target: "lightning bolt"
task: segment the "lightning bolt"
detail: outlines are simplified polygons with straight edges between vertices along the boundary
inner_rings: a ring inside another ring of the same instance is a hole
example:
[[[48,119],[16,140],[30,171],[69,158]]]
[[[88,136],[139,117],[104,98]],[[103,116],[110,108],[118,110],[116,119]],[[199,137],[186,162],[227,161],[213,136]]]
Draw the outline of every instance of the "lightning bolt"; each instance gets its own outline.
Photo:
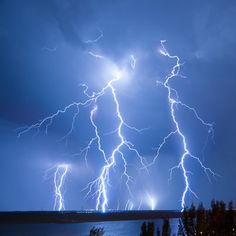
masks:
[[[167,90],[168,103],[174,128],[163,140],[159,146],[155,149],[156,153],[152,161],[148,164],[146,161],[135,147],[133,143],[125,137],[124,132],[125,129],[133,130],[139,134],[145,129],[139,129],[126,123],[121,112],[119,100],[116,91],[116,84],[123,79],[123,72],[116,66],[112,69],[112,77],[100,91],[89,93],[89,87],[85,84],[81,84],[83,94],[85,98],[81,101],[75,101],[63,108],[35,123],[29,126],[23,127],[18,133],[18,137],[35,130],[37,135],[43,129],[47,135],[55,119],[64,114],[70,111],[74,112],[72,118],[70,130],[59,140],[67,140],[74,130],[76,123],[76,119],[79,115],[81,108],[88,108],[90,113],[88,121],[93,129],[93,136],[89,141],[85,147],[80,150],[80,152],[74,155],[84,156],[86,164],[88,164],[87,157],[92,145],[96,145],[98,151],[102,157],[103,165],[99,172],[99,176],[87,184],[84,189],[87,191],[85,197],[96,197],[96,210],[102,210],[104,213],[109,206],[109,188],[111,184],[110,176],[111,170],[115,168],[118,164],[117,159],[120,158],[123,170],[121,176],[121,180],[125,182],[126,187],[130,197],[125,207],[127,209],[132,209],[133,205],[132,200],[133,196],[130,184],[134,181],[128,170],[129,166],[126,157],[128,153],[134,153],[136,157],[139,161],[142,169],[148,171],[148,167],[155,164],[162,148],[171,137],[177,135],[182,142],[183,151],[179,163],[170,170],[170,180],[172,177],[173,171],[177,169],[181,170],[183,174],[185,185],[181,200],[181,207],[184,208],[186,204],[186,194],[189,192],[197,197],[196,193],[191,189],[189,177],[190,172],[186,167],[185,162],[189,157],[196,161],[204,171],[210,182],[210,176],[216,177],[218,175],[209,168],[204,165],[198,157],[192,154],[187,144],[186,137],[176,116],[176,111],[179,106],[190,111],[199,122],[208,129],[208,135],[214,137],[214,123],[207,123],[200,117],[195,109],[187,105],[180,100],[177,91],[171,87],[170,82],[176,78],[181,76],[180,71],[181,64],[178,56],[170,54],[165,47],[164,39],[161,43],[160,53],[164,56],[176,62],[169,75],[165,78],[164,82],[158,80],[156,84],[163,87]],[[106,134],[101,134],[96,123],[96,115],[99,111],[98,100],[109,93],[111,95],[115,110],[115,114],[118,121],[116,129]],[[55,198],[54,209],[64,210],[64,201],[62,191],[64,181],[68,171],[68,165],[59,165],[54,174]],[[103,135],[116,134],[119,140],[118,144],[113,148],[109,156],[102,147],[102,141]],[[134,56],[130,55],[129,64],[134,71],[136,64],[136,60]],[[98,54],[88,51],[87,53],[96,59],[106,59],[103,55]],[[149,197],[151,210],[155,208],[155,203],[153,197]],[[86,43],[96,43],[104,35],[102,34],[97,38]]]
[[[171,87],[170,82],[174,79],[178,77],[184,77],[179,73],[181,65],[179,57],[175,55],[171,55],[167,50],[165,46],[165,40],[161,40],[161,47],[159,51],[162,55],[167,57],[172,60],[175,60],[175,64],[172,69],[169,75],[165,78],[164,82],[160,81],[157,81],[157,85],[163,86],[167,91],[168,96],[168,100],[171,116],[172,122],[174,125],[174,130],[169,133],[163,140],[161,144],[156,148],[156,154],[152,162],[147,166],[153,165],[156,161],[159,156],[160,152],[162,148],[166,143],[168,139],[174,135],[178,136],[182,142],[183,152],[179,164],[170,169],[170,181],[172,178],[172,174],[175,169],[181,169],[183,174],[185,185],[184,191],[183,191],[181,199],[181,206],[183,210],[186,205],[186,195],[188,192],[192,193],[196,198],[197,194],[191,189],[189,177],[190,171],[188,171],[186,167],[185,162],[188,158],[191,158],[197,162],[203,170],[210,182],[210,175],[214,177],[219,176],[209,168],[204,165],[198,157],[192,154],[188,146],[185,135],[181,128],[181,126],[176,116],[176,111],[179,105],[192,112],[194,116],[202,125],[206,127],[208,131],[208,135],[211,135],[214,139],[214,123],[207,123],[200,117],[195,109],[187,105],[179,100],[178,92],[173,88]]]
[[[134,210],[133,209],[134,205],[132,201],[129,199],[126,204],[125,206],[125,210],[128,211]]]
[[[156,202],[155,198],[148,193],[147,194],[147,201],[152,211],[155,210]]]
[[[132,69],[134,70],[136,66],[136,61],[137,61],[134,55],[132,53],[130,56],[129,63]]]
[[[97,37],[94,39],[89,39],[84,41],[84,43],[89,44],[97,43],[102,37],[103,39],[103,31],[98,28],[97,31],[98,29],[99,33],[98,37]]]
[[[120,140],[119,144],[116,146],[111,155],[108,159],[104,157],[106,162],[101,171],[101,175],[96,179],[88,184],[86,188],[90,189],[89,190],[87,195],[91,193],[93,188],[96,188],[95,194],[97,194],[96,209],[97,211],[101,208],[104,213],[106,209],[108,204],[107,190],[107,186],[109,183],[109,175],[111,168],[115,167],[116,161],[117,156],[120,156],[123,161],[124,165],[124,171],[121,177],[126,176],[126,185],[129,192],[131,195],[131,191],[129,186],[129,182],[131,182],[132,178],[127,171],[127,163],[123,152],[122,151],[123,147],[135,153],[138,157],[143,167],[146,168],[144,163],[144,159],[134,147],[134,146],[131,142],[126,140],[122,133],[122,128],[126,127],[127,128],[134,130],[138,132],[142,132],[134,127],[128,125],[124,120],[122,116],[120,111],[120,107],[115,90],[115,88],[113,84],[121,79],[121,76],[119,72],[116,72],[115,78],[110,81],[105,89],[108,88],[110,89],[112,94],[116,109],[116,114],[119,120],[119,123],[117,129],[117,134]],[[96,137],[97,140],[101,140],[98,137],[97,128],[92,118],[94,113],[97,109],[97,107],[91,111],[90,119],[95,129]],[[104,151],[100,149],[100,144],[98,141],[98,145],[100,150],[105,157]]]
[[[99,40],[103,38],[103,31],[98,28],[97,31],[98,29],[99,33],[98,37],[97,37],[94,39],[89,39],[84,41],[84,43],[89,44],[96,44]],[[87,54],[97,59],[103,59],[104,57],[103,55],[96,53],[90,50],[85,52],[87,53]]]
[[[74,102],[32,125],[23,128],[19,131],[18,136],[19,137],[36,129],[36,135],[40,130],[44,129],[47,136],[49,129],[53,123],[54,119],[73,109],[75,109],[71,124],[71,129],[60,140],[66,139],[70,136],[74,129],[76,119],[79,114],[80,108],[91,108],[90,113],[90,119],[89,121],[94,130],[94,137],[91,138],[86,147],[85,147],[76,155],[84,155],[86,164],[87,162],[87,155],[92,145],[96,144],[98,150],[101,154],[103,158],[104,164],[100,172],[100,175],[94,180],[88,183],[84,190],[87,189],[87,193],[84,197],[92,196],[92,197],[96,196],[96,210],[101,210],[105,212],[108,206],[108,189],[110,185],[110,171],[117,166],[117,158],[121,158],[123,165],[123,172],[120,179],[126,178],[125,183],[130,196],[132,197],[132,192],[130,188],[130,184],[133,180],[128,171],[128,164],[125,157],[124,150],[134,153],[140,162],[142,168],[147,169],[144,163],[144,159],[131,141],[127,140],[123,133],[123,129],[129,129],[139,133],[146,129],[138,129],[135,127],[131,126],[125,122],[120,110],[120,106],[116,91],[115,84],[122,79],[122,71],[115,67],[112,72],[113,77],[100,91],[89,93],[87,84],[81,84],[85,97],[85,101]],[[114,104],[116,116],[118,120],[118,127],[112,132],[116,133],[119,139],[119,143],[114,148],[110,156],[107,155],[102,147],[101,142],[102,137],[99,132],[98,128],[95,121],[95,115],[99,110],[97,103],[98,100],[108,92],[111,93]],[[62,195],[60,190],[65,176],[67,172],[67,169],[62,166],[56,170],[54,177],[55,188],[56,202],[54,207],[60,210],[64,208]],[[102,57],[93,56],[97,59]],[[60,174],[62,170],[64,170],[63,174]]]
[[[86,52],[91,56],[97,59],[102,59],[105,57],[102,55],[98,54],[91,51]]]
[[[55,193],[54,205],[53,209],[58,211],[65,210],[64,202],[63,189],[63,185],[65,181],[69,166],[65,164],[61,164],[57,166],[54,175],[54,195]]]

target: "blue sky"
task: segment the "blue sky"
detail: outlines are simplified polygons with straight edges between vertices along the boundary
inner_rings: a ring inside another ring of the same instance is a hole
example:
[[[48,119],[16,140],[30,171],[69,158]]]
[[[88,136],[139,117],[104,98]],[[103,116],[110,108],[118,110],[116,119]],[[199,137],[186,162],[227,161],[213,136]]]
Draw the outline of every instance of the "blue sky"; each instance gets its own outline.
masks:
[[[235,180],[235,151],[236,113],[235,100],[236,73],[235,62],[236,31],[234,26],[236,18],[236,5],[233,0],[225,1],[130,1],[74,1],[70,0],[56,1],[6,1],[0,2],[0,69],[1,73],[0,86],[0,148],[2,168],[0,175],[1,196],[0,210],[50,210],[53,206],[53,166],[63,162],[71,165],[64,187],[66,209],[83,209],[95,207],[96,199],[84,199],[86,192],[81,190],[101,172],[103,163],[95,147],[89,151],[87,168],[83,157],[72,155],[82,149],[92,136],[93,129],[89,123],[89,112],[91,108],[82,109],[74,130],[66,143],[60,140],[70,128],[71,121],[74,113],[73,109],[57,119],[46,136],[43,127],[36,136],[34,130],[18,138],[16,129],[33,124],[73,102],[84,99],[81,83],[86,83],[92,91],[99,91],[110,79],[112,66],[126,70],[125,80],[116,85],[116,89],[122,115],[127,123],[139,128],[148,127],[141,135],[124,129],[124,134],[132,141],[140,152],[147,160],[151,160],[155,154],[153,150],[173,128],[165,90],[156,86],[156,80],[163,80],[170,71],[174,62],[159,54],[160,42],[164,38],[169,52],[180,57],[183,64],[181,73],[188,78],[178,78],[172,85],[178,92],[181,100],[197,110],[201,117],[208,122],[215,122],[215,142],[209,141],[203,152],[207,132],[189,112],[179,109],[178,118],[188,140],[189,147],[204,163],[221,176],[210,183],[197,163],[190,161],[185,164],[192,173],[189,178],[193,190],[198,194],[198,201],[191,194],[187,196],[187,203],[203,201],[206,206],[211,199],[236,200]],[[162,150],[157,163],[150,168],[150,174],[136,168],[138,164],[133,154],[125,153],[129,163],[129,170],[135,181],[130,186],[135,197],[131,197],[120,178],[122,169],[119,165],[112,172],[112,180],[109,192],[109,208],[124,207],[128,199],[132,200],[136,208],[143,198],[143,209],[148,208],[146,197],[148,192],[157,198],[157,209],[180,209],[180,201],[184,186],[182,171],[177,170],[174,174],[173,180],[168,183],[169,169],[180,160],[182,149],[181,142],[176,138],[172,138]],[[98,104],[99,112],[96,119],[101,135],[113,130],[117,125],[111,94],[108,93]],[[118,138],[114,135],[105,136],[102,144],[107,153],[111,152]],[[137,60],[135,70],[129,67],[130,55],[134,55]],[[86,43],[86,40],[96,39],[102,32],[103,36],[95,43]],[[104,56],[104,59],[95,59],[89,52]]]

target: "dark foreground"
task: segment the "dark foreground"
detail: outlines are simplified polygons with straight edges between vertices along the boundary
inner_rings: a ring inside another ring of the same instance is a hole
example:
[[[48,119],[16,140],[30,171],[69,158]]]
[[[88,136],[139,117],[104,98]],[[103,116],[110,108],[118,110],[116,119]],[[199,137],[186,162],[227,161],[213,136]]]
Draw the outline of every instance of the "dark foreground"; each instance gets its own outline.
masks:
[[[116,221],[144,220],[147,219],[152,220],[164,218],[181,218],[181,212],[177,211],[112,211],[104,213],[93,211],[82,212],[68,211],[63,211],[59,212],[55,211],[31,211],[29,212],[0,212],[0,224],[34,224],[57,223],[72,223],[93,222]]]
[[[49,211],[44,212],[40,211],[36,212],[0,212],[0,235],[6,235],[11,236],[20,235],[29,236],[27,235],[42,236],[84,236],[93,235],[131,236],[140,235],[144,236],[165,235],[172,235],[174,234],[183,236],[194,235],[236,236],[236,210],[231,200],[227,205],[222,201],[211,200],[211,209],[205,209],[201,202],[196,208],[192,203],[191,208],[186,208],[182,213],[178,211],[110,211],[105,213],[93,211],[80,212],[72,211],[55,212]],[[94,234],[97,229],[100,234]]]

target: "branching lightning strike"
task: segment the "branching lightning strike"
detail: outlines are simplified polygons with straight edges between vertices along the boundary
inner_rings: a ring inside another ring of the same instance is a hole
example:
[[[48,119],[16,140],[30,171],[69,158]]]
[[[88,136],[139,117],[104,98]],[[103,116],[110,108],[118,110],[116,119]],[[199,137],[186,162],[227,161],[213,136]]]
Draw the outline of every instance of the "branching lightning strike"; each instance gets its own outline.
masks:
[[[187,144],[186,137],[181,128],[180,122],[178,120],[176,116],[176,111],[178,106],[182,106],[192,112],[197,120],[204,126],[208,129],[208,135],[211,135],[214,139],[214,126],[213,128],[214,123],[208,123],[203,120],[198,114],[195,109],[187,105],[179,100],[178,92],[173,88],[171,87],[170,82],[177,77],[182,77],[179,72],[182,65],[178,56],[170,54],[167,50],[165,46],[165,40],[161,40],[161,48],[159,52],[164,56],[169,57],[167,58],[172,59],[176,62],[171,71],[169,75],[165,78],[164,82],[157,81],[157,85],[161,85],[167,90],[169,107],[173,124],[174,124],[175,130],[171,132],[165,137],[160,145],[156,149],[156,154],[152,162],[147,166],[153,165],[159,156],[161,150],[171,136],[176,135],[181,139],[182,143],[183,151],[179,164],[170,169],[170,179],[172,178],[172,174],[175,169],[181,169],[182,171],[185,183],[185,187],[181,199],[181,206],[183,210],[186,205],[186,195],[188,192],[192,193],[196,197],[197,197],[196,193],[191,189],[190,184],[189,175],[191,172],[187,170],[185,163],[187,158],[191,158],[197,162],[203,170],[207,176],[210,182],[210,174],[215,178],[217,174],[203,164],[200,159],[192,154]]]
[[[175,128],[167,135],[156,149],[156,154],[151,162],[147,164],[146,160],[142,156],[132,143],[123,134],[123,129],[130,129],[139,133],[143,131],[127,124],[124,119],[121,113],[119,101],[116,92],[115,84],[119,82],[122,78],[122,72],[117,67],[113,72],[113,77],[100,91],[89,93],[89,89],[86,84],[82,84],[83,92],[85,99],[84,101],[74,102],[32,125],[25,127],[18,133],[18,137],[35,129],[37,134],[43,128],[47,134],[55,119],[59,116],[64,114],[73,108],[76,108],[72,119],[71,126],[69,130],[62,139],[67,139],[71,134],[75,128],[77,115],[79,117],[80,108],[86,108],[90,109],[90,113],[89,124],[93,127],[94,135],[87,144],[77,155],[84,155],[86,164],[89,151],[92,145],[96,145],[97,149],[103,158],[104,164],[100,171],[100,175],[92,181],[88,183],[84,190],[88,191],[85,197],[91,196],[96,198],[96,210],[102,210],[104,213],[109,206],[108,194],[110,182],[110,171],[117,166],[117,158],[120,158],[123,164],[123,172],[120,179],[125,178],[125,183],[130,196],[132,199],[132,192],[129,184],[134,180],[128,172],[128,164],[126,160],[124,150],[134,153],[139,160],[141,167],[147,170],[152,165],[154,165],[159,156],[161,149],[165,145],[169,138],[175,135],[179,137],[182,142],[183,152],[179,164],[170,169],[170,179],[172,178],[172,174],[175,169],[181,169],[183,174],[185,185],[181,200],[181,204],[182,210],[186,205],[186,194],[189,192],[196,196],[195,192],[191,189],[189,177],[190,172],[186,167],[185,162],[187,158],[191,158],[197,162],[210,180],[210,175],[217,176],[212,170],[204,165],[198,157],[193,155],[189,149],[186,139],[186,137],[181,128],[180,122],[178,120],[176,114],[177,107],[180,106],[192,112],[195,118],[204,126],[208,129],[208,135],[214,136],[214,124],[205,122],[198,114],[195,109],[180,101],[177,91],[171,87],[170,82],[177,77],[181,76],[180,71],[181,64],[178,56],[170,54],[165,47],[164,39],[161,43],[160,53],[172,60],[175,60],[175,64],[172,69],[169,75],[165,78],[164,82],[157,80],[157,84],[162,86],[166,89],[172,121]],[[116,133],[119,139],[119,143],[115,146],[110,155],[108,155],[103,148],[101,140],[104,134],[101,135],[96,122],[95,116],[99,111],[98,100],[107,93],[111,93],[118,124],[116,129],[109,133]],[[54,174],[55,198],[54,209],[61,210],[65,209],[62,188],[69,167],[65,165],[59,165]],[[136,59],[134,55],[130,55],[129,64],[134,71],[136,64]],[[103,55],[98,54],[88,51],[87,53],[96,59],[105,59]],[[155,209],[155,199],[148,194],[151,209]],[[125,209],[133,209],[134,205],[130,198],[126,204]],[[95,43],[103,37],[103,33],[93,40],[88,40],[84,43]],[[139,207],[140,210],[142,202]]]
[[[110,171],[116,164],[116,160],[117,156],[121,157],[124,163],[124,171],[122,175],[126,177],[126,186],[131,194],[129,183],[132,179],[130,175],[128,174],[127,169],[127,163],[123,153],[121,149],[125,147],[134,152],[138,156],[143,167],[145,168],[145,166],[143,158],[131,142],[126,140],[122,133],[122,129],[124,126],[135,131],[140,132],[137,128],[129,126],[123,119],[120,111],[120,107],[115,90],[113,83],[117,82],[121,79],[121,75],[117,71],[116,77],[109,82],[105,89],[109,88],[111,90],[116,108],[116,113],[119,120],[119,124],[117,128],[117,133],[120,140],[119,144],[115,148],[109,158],[106,158],[104,154],[106,153],[101,149],[100,140],[98,137],[97,128],[93,120],[93,115],[97,108],[94,108],[91,112],[91,122],[95,128],[96,138],[94,139],[98,140],[98,145],[99,149],[102,153],[105,159],[106,164],[102,167],[101,175],[96,179],[88,184],[87,187],[89,189],[88,194],[92,194],[92,190],[95,186],[96,191],[94,193],[98,195],[96,203],[96,210],[100,210],[100,205],[102,210],[104,213],[108,205],[107,188],[108,183],[109,185],[109,177]]]
[[[116,94],[115,83],[122,79],[122,72],[116,69],[113,72],[113,77],[100,91],[89,94],[87,85],[82,83],[83,90],[86,100],[82,102],[73,102],[64,108],[32,125],[24,128],[18,133],[18,137],[36,128],[37,133],[44,128],[46,135],[51,125],[52,125],[55,118],[65,113],[71,109],[76,107],[76,110],[73,116],[70,130],[67,133],[62,139],[67,139],[74,129],[77,116],[79,115],[80,107],[93,107],[90,111],[90,123],[94,129],[94,137],[89,142],[86,147],[84,147],[78,155],[84,154],[85,160],[87,164],[87,155],[92,145],[96,142],[97,147],[104,160],[104,165],[99,176],[85,187],[88,191],[86,196],[96,196],[96,210],[101,210],[105,212],[108,206],[108,195],[109,177],[111,169],[116,167],[116,159],[120,157],[123,162],[123,173],[120,178],[126,178],[125,182],[129,193],[131,196],[130,182],[132,182],[132,177],[128,173],[128,166],[123,149],[125,149],[134,153],[140,161],[142,168],[147,169],[144,163],[144,160],[142,156],[135,147],[133,143],[126,139],[122,132],[124,128],[132,130],[139,133],[143,131],[143,129],[138,129],[135,127],[129,125],[125,122],[120,110],[120,105]],[[115,132],[120,140],[116,147],[113,150],[111,155],[108,157],[101,145],[101,136],[95,121],[94,117],[98,110],[97,100],[109,92],[112,94],[113,101],[115,105],[116,115],[119,121]],[[58,174],[60,170],[59,168],[55,173],[55,181],[56,196],[59,201],[55,207],[59,210],[63,209],[63,199],[60,192],[61,182],[58,182]],[[62,181],[66,172],[65,171],[62,179]]]

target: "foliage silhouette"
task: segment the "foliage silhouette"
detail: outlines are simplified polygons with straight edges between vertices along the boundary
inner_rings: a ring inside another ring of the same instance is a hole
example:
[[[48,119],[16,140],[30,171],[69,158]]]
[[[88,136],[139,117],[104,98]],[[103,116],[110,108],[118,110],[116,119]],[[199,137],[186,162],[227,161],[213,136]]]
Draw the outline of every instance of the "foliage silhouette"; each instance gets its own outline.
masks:
[[[163,222],[162,232],[162,236],[170,236],[171,235],[171,231],[170,226],[169,219],[164,219]]]
[[[104,228],[97,228],[93,227],[90,231],[90,232],[89,236],[103,236],[105,232],[104,233]]]
[[[211,209],[206,210],[201,202],[196,210],[194,205],[192,204],[190,208],[185,208],[182,215],[182,219],[184,232],[187,236],[197,235],[204,235],[209,236],[207,235],[222,236],[231,236],[236,235],[236,213],[234,210],[233,202],[232,201],[228,203],[228,207],[226,209],[226,205],[223,201],[219,201],[211,200]]]
[[[154,234],[154,223],[152,222],[148,222],[146,225],[146,221],[145,223],[144,221],[141,227],[141,231],[140,236],[153,236]]]

